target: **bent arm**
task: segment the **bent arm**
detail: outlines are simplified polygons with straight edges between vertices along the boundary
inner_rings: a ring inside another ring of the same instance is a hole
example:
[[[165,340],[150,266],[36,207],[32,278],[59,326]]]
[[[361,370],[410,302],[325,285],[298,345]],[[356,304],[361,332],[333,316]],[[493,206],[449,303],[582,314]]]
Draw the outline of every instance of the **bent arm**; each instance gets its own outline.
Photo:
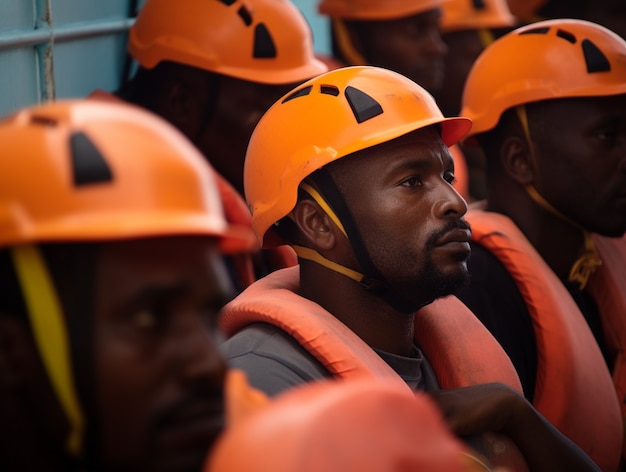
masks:
[[[496,432],[506,435],[517,445],[532,472],[558,472],[579,471],[600,472],[599,468],[579,447],[550,424],[528,401],[504,384],[492,383],[456,389],[434,392],[430,394],[439,405],[452,430],[458,435],[467,436]]]

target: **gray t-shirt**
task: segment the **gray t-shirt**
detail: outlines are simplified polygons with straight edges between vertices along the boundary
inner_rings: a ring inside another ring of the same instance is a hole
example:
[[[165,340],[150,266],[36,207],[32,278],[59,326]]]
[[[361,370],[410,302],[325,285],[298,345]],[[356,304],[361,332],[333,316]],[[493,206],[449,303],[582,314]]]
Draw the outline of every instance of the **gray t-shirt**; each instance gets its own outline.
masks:
[[[228,360],[230,366],[245,371],[251,385],[271,396],[301,384],[332,377],[330,372],[292,337],[279,328],[267,323],[255,323],[248,326],[226,341],[222,346],[222,351]],[[414,346],[414,351],[412,357],[404,357],[377,350],[375,352],[414,390],[430,391],[440,389],[431,366],[418,348]]]

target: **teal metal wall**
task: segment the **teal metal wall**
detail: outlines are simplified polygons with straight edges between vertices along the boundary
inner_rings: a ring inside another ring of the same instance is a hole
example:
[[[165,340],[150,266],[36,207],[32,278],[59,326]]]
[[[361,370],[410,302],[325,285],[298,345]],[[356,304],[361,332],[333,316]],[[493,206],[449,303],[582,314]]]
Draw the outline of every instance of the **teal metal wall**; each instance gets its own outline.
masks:
[[[330,36],[327,18],[322,16],[317,13],[317,6],[318,0],[292,0],[294,4],[298,7],[307,19],[313,31],[314,46],[317,53],[330,54]]]
[[[125,62],[126,31],[131,24],[131,0],[1,0],[0,5],[0,114],[5,114],[19,107],[57,98],[78,97],[86,95],[95,88],[113,89],[119,85]]]
[[[139,0],[0,0],[0,116],[9,113],[20,107],[57,98],[83,97],[95,89],[114,90],[120,85],[127,61],[125,47],[127,30],[132,24],[134,13],[143,2]],[[317,52],[325,53],[329,50],[327,22],[315,12],[317,0],[293,0],[307,18],[313,30],[315,48]]]

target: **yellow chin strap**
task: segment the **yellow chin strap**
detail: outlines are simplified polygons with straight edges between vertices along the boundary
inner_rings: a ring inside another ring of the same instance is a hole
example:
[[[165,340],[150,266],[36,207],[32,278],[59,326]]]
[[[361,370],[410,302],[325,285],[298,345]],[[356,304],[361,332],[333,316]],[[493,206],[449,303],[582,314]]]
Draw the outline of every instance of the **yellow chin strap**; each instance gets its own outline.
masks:
[[[602,263],[595,246],[591,233],[580,225],[564,215],[550,204],[536,189],[532,184],[528,184],[524,188],[533,201],[547,211],[578,228],[583,232],[585,248],[584,252],[574,263],[569,273],[568,278],[569,282],[577,282],[580,290],[584,289],[590,277]],[[534,147],[531,140],[527,115],[525,107],[522,105],[516,107],[516,111],[523,128],[528,143],[530,148],[531,157],[536,169],[536,157]]]
[[[70,430],[66,444],[67,451],[74,457],[81,455],[83,443],[84,420],[76,393],[71,370],[68,335],[60,303],[54,289],[52,281],[40,252],[35,245],[23,245],[10,248],[11,255],[18,279],[23,290],[26,305],[35,339],[48,374],[58,398],[70,422]]]
[[[485,48],[491,44],[495,40],[494,35],[489,29],[485,28],[481,28],[477,30],[477,32],[478,36],[483,47],[484,48]]]
[[[336,19],[332,19],[332,25],[338,47],[350,65],[359,65],[357,66],[369,65],[360,52],[358,52],[352,43],[345,24],[342,20]]]
[[[364,279],[364,275],[358,272],[337,263],[326,258],[313,249],[297,245],[291,245],[297,255],[301,258],[315,262],[331,270],[341,274],[359,283]],[[348,239],[347,233],[342,223],[318,191],[309,184],[302,182],[299,186],[312,197],[324,211],[344,235]]]

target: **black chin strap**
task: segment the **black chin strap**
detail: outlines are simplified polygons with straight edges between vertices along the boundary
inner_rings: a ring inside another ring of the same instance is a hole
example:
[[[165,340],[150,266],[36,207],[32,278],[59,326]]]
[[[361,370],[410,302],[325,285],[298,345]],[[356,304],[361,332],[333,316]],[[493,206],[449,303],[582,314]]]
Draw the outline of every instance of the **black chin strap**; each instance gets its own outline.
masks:
[[[403,313],[410,313],[417,310],[415,304],[408,300],[392,288],[375,266],[368,252],[343,196],[336,185],[326,168],[321,168],[309,177],[322,194],[328,205],[342,224],[357,260],[363,271],[363,277],[359,282],[362,287],[369,292],[376,295],[382,299],[396,310]]]

